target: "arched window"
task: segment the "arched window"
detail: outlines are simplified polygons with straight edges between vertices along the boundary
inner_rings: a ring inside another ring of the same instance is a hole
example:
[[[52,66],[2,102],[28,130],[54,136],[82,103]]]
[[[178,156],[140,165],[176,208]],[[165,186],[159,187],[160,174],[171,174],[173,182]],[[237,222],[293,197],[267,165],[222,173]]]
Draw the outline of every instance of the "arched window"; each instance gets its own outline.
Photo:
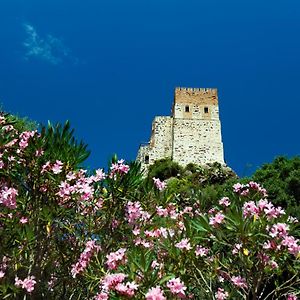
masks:
[[[144,160],[145,164],[149,164],[149,155],[145,155],[145,159]]]
[[[187,104],[185,107],[185,112],[189,112],[189,106]]]
[[[206,113],[206,115],[209,111],[208,107],[204,107],[204,113]]]

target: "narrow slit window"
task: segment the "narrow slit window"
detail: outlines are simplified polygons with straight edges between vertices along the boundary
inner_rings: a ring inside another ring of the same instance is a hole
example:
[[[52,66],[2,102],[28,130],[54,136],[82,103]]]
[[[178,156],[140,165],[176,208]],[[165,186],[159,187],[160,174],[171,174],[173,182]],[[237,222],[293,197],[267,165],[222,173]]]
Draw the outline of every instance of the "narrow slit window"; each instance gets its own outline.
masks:
[[[185,112],[189,112],[190,110],[189,111],[189,106],[187,104],[185,107]]]
[[[148,164],[149,164],[149,155],[146,155],[145,158],[145,163]]]
[[[206,113],[206,115],[209,111],[208,107],[204,107],[204,113]]]

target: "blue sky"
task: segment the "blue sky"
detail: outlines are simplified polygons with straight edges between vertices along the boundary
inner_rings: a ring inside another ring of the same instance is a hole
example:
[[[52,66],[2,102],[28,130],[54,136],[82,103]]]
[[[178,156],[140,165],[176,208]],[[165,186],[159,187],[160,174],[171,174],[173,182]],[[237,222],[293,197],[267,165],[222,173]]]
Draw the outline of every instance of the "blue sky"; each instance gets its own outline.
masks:
[[[0,100],[5,110],[25,116],[42,123],[70,120],[77,137],[87,143],[92,153],[86,165],[92,167],[103,167],[114,152],[128,160],[135,159],[139,144],[149,139],[152,119],[156,115],[169,115],[175,87],[216,87],[219,91],[220,111],[226,162],[240,175],[250,174],[264,162],[271,162],[276,155],[299,156],[300,70],[300,4],[298,0],[273,1],[191,0],[84,0],[1,0],[0,8]]]

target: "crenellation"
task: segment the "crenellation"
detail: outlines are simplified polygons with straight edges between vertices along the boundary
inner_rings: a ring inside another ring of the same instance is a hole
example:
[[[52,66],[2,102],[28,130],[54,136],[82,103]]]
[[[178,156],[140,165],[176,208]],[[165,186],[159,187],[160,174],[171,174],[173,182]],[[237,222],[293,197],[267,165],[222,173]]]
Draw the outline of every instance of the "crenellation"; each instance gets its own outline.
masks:
[[[217,89],[207,88],[188,88],[180,87],[175,89],[175,93],[172,111],[172,116],[168,117],[163,116],[154,118],[152,125],[152,132],[149,145],[141,145],[138,153],[137,160],[141,162],[144,169],[147,169],[155,160],[163,158],[169,157],[181,164],[185,165],[191,162],[202,165],[213,162],[217,162],[224,164],[223,144],[221,134],[221,124],[219,118],[218,98]]]

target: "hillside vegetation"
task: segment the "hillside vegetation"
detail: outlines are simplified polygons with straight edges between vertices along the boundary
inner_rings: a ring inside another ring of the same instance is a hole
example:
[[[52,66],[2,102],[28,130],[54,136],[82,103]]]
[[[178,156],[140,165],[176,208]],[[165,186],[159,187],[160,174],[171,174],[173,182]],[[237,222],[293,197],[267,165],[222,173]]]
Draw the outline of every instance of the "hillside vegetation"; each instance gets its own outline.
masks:
[[[146,178],[137,162],[129,162],[113,157],[107,169],[83,170],[84,161],[89,155],[86,144],[76,140],[68,122],[64,125],[48,125],[34,131],[34,123],[4,113],[0,117],[0,297],[4,299],[138,299],[154,300],[175,299],[284,299],[295,300],[300,293],[300,256],[299,205],[300,189],[299,156],[291,159],[280,157],[255,172],[252,177],[239,179],[233,171],[218,164],[203,167],[191,164],[183,167],[167,159],[155,162]]]

